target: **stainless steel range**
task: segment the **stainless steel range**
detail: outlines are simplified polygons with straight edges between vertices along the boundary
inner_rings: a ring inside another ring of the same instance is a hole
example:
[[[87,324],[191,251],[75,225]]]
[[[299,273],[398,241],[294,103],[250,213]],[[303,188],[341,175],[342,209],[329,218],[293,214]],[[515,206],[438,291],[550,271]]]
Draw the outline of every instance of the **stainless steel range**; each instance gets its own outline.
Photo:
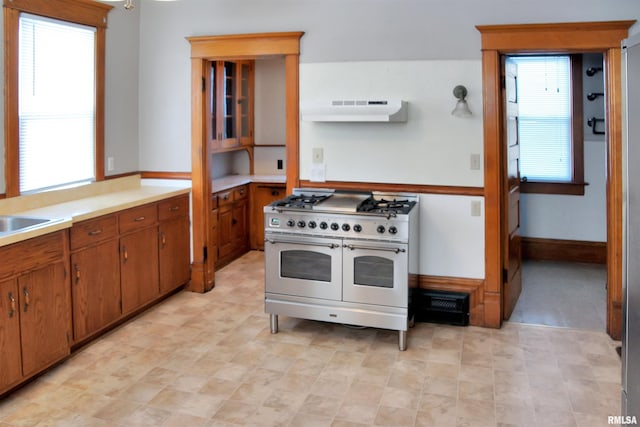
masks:
[[[271,333],[278,333],[278,315],[353,325],[399,330],[399,349],[405,351],[408,322],[409,285],[418,274],[418,196],[411,194],[349,192],[324,189],[295,189],[292,195],[265,207],[265,312],[270,314]]]

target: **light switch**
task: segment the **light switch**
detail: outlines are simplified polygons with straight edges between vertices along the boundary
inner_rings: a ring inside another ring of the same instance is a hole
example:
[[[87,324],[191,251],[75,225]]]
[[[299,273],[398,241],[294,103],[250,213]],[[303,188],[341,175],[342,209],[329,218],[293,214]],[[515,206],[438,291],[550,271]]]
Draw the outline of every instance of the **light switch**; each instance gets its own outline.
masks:
[[[476,200],[472,201],[471,202],[471,216],[477,217],[481,216],[481,208],[482,210],[481,202]]]
[[[471,154],[470,157],[470,169],[473,170],[479,170],[481,169],[480,160],[480,155],[478,154]]]
[[[323,163],[323,148],[318,147],[314,147],[312,150],[312,163]]]
[[[107,171],[112,171],[115,169],[114,162],[114,157],[108,157],[107,160]]]

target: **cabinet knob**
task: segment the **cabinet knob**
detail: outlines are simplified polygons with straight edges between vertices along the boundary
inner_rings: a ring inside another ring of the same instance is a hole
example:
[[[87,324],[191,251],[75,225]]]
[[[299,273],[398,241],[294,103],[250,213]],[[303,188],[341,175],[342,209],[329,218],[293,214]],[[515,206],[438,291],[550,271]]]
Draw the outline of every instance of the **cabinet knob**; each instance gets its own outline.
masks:
[[[161,244],[163,247],[166,246],[166,235],[163,231],[163,233],[161,233]]]
[[[8,313],[8,317],[11,318],[13,317],[16,309],[16,300],[12,292],[9,292],[8,295],[9,302],[10,304],[10,308]]]
[[[75,284],[77,285],[80,281],[80,269],[78,265],[79,264],[75,264],[74,266],[75,276]]]
[[[128,252],[126,246],[123,246],[123,259],[125,263],[128,259]]]
[[[30,296],[27,287],[25,287],[27,286],[23,287],[24,303],[24,312],[27,312],[30,302]]]

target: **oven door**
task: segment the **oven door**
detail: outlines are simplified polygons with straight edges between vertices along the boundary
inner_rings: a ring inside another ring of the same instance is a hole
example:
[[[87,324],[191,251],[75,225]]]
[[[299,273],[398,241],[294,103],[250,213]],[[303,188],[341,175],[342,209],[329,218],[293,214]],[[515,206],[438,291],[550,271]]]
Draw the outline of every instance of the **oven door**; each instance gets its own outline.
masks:
[[[371,304],[404,308],[408,306],[408,244],[349,240],[344,242],[343,300],[349,302]]]
[[[276,233],[265,233],[265,292],[270,293],[334,300],[341,300],[342,292],[341,288],[342,274],[342,241],[338,239],[316,238],[305,236],[280,235]]]

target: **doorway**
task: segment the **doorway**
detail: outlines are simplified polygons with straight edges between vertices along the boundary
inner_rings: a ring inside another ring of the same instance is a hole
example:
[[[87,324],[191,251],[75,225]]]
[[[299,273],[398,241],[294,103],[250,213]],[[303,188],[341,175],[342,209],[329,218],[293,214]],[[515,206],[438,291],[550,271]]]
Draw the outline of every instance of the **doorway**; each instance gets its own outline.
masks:
[[[629,27],[636,21],[611,21],[607,22],[478,26],[482,36],[484,127],[485,193],[485,269],[484,316],[486,326],[500,327],[503,315],[503,293],[506,286],[504,256],[511,249],[504,233],[505,213],[505,196],[504,177],[506,173],[503,123],[505,114],[501,99],[501,56],[506,54],[563,52],[572,53],[588,51],[602,53],[604,58],[604,72],[606,84],[606,113],[607,185],[607,331],[612,338],[620,340],[622,325],[622,117],[621,90],[621,41],[627,37]]]

